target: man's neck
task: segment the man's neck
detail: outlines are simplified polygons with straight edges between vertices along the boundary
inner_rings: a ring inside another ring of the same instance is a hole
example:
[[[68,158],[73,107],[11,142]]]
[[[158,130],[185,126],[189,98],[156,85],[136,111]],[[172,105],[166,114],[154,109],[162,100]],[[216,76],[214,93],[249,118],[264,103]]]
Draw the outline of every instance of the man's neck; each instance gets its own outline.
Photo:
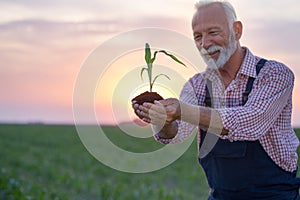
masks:
[[[237,49],[234,53],[230,58],[226,64],[221,68],[219,68],[219,71],[221,75],[224,86],[225,86],[226,89],[227,87],[234,78],[235,80],[236,75],[238,72],[242,64],[246,53],[246,49],[242,48],[239,44],[237,48]]]

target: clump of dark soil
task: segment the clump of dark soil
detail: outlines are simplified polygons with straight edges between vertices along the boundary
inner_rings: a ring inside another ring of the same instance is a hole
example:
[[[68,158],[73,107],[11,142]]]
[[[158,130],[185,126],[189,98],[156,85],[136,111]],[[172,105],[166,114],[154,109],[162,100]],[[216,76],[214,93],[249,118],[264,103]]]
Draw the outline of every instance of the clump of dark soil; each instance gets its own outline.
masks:
[[[163,100],[163,97],[158,94],[159,93],[153,92],[149,92],[147,91],[139,95],[132,99],[132,101],[136,101],[137,104],[141,105],[145,102],[154,103],[155,100]]]

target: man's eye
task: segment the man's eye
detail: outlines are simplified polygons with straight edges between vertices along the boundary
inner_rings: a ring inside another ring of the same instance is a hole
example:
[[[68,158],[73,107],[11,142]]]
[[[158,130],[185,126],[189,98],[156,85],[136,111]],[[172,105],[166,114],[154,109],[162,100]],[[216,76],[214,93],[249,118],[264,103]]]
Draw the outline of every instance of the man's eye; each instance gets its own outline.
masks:
[[[217,35],[218,33],[218,31],[210,31],[209,34],[212,35]]]
[[[195,37],[194,35],[194,40],[197,40],[195,41],[201,40],[202,36],[201,38],[201,35],[196,35]]]

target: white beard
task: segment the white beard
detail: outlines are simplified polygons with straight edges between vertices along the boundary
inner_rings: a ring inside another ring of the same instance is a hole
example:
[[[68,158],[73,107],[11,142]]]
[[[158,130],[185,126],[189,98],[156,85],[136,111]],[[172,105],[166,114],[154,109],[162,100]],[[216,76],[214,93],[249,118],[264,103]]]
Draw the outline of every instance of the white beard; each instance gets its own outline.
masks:
[[[218,46],[216,45],[212,46],[208,49],[207,50],[202,48],[200,51],[200,54],[204,60],[208,67],[214,67],[220,68],[224,66],[228,61],[235,51],[237,47],[237,42],[235,39],[233,34],[230,34],[229,39],[229,43],[227,49],[226,47]],[[220,51],[220,54],[217,60],[212,59],[209,55],[210,53],[217,52],[215,51]]]

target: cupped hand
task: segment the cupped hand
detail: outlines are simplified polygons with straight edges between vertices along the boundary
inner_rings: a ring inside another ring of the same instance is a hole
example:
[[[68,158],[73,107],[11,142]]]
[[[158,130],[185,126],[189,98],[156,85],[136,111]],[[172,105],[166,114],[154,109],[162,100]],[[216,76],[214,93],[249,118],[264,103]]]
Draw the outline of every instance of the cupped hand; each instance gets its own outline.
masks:
[[[137,116],[144,121],[155,125],[161,125],[165,124],[167,125],[178,119],[180,119],[180,112],[181,114],[180,106],[180,102],[178,99],[174,98],[170,98],[162,100],[158,101],[155,101],[153,105],[153,103],[144,103],[143,105],[139,105],[134,102],[133,102],[132,106]]]

